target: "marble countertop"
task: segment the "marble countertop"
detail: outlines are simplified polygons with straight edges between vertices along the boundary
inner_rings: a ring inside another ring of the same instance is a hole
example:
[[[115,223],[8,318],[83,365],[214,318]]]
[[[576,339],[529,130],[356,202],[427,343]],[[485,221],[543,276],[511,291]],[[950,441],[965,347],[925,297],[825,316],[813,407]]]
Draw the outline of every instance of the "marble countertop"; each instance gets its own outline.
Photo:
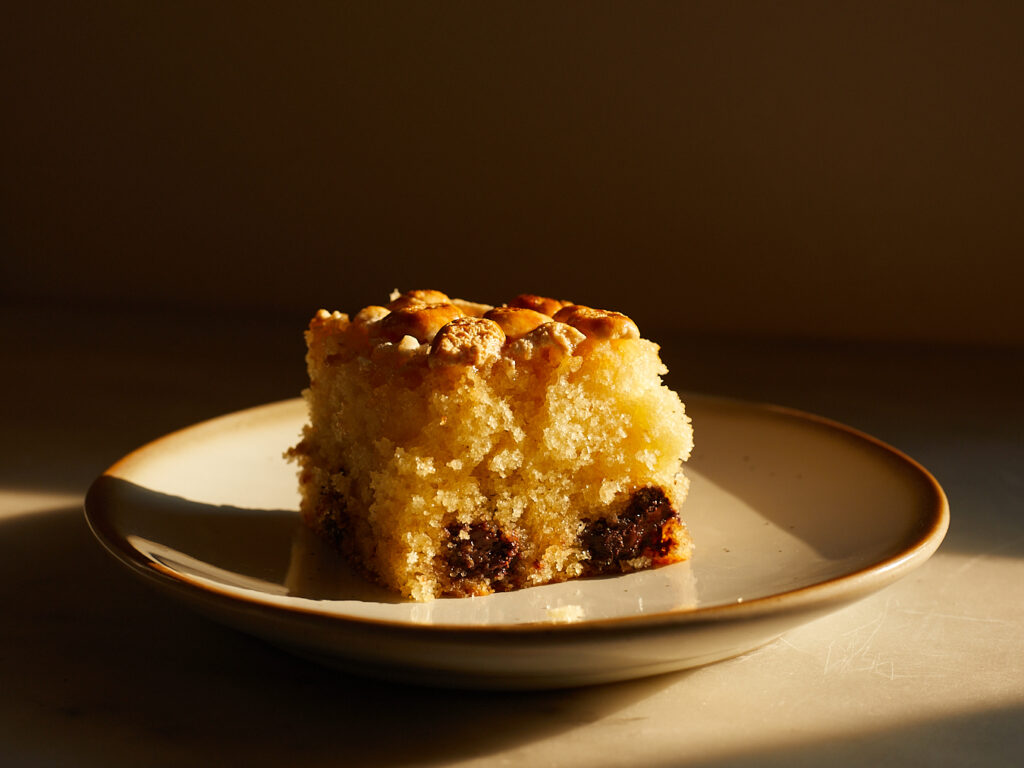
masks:
[[[0,498],[0,763],[7,765],[349,765],[722,766],[1011,764],[1024,750],[1024,409],[1024,349],[660,337],[674,387],[774,403],[816,412],[871,433],[916,458],[936,476],[950,498],[951,524],[946,541],[929,563],[895,585],[742,657],[689,671],[622,684],[537,694],[440,691],[360,679],[313,665],[192,613],[140,584],[102,551],[85,526],[80,503],[91,480],[121,455],[163,433],[221,413],[293,396],[303,387],[301,328],[306,318],[98,311],[63,307],[0,308],[0,341],[4,350]]]

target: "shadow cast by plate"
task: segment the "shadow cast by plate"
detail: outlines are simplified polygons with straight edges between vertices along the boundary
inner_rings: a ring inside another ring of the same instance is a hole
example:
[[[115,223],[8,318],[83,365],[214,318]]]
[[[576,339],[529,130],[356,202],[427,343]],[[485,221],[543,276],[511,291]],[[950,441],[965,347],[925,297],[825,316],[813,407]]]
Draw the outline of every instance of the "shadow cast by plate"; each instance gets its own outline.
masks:
[[[1018,760],[1021,741],[1021,724],[1024,720],[1024,704],[991,707],[982,711],[953,714],[877,729],[872,729],[785,745],[775,745],[735,751],[723,747],[722,754],[688,761],[693,768],[744,768],[754,765],[764,768],[794,768],[823,766],[914,766],[1014,765]],[[650,765],[668,768],[679,764],[671,761]]]
[[[218,764],[278,765],[283,764],[426,765],[490,754],[510,746],[540,740],[603,718],[667,687],[686,673],[576,690],[521,693],[447,691],[366,680],[311,664],[197,616],[129,578],[95,545],[77,508],[67,508],[0,521],[0,604],[4,605],[6,630],[0,637],[0,719],[7,734],[5,764],[146,765]]]

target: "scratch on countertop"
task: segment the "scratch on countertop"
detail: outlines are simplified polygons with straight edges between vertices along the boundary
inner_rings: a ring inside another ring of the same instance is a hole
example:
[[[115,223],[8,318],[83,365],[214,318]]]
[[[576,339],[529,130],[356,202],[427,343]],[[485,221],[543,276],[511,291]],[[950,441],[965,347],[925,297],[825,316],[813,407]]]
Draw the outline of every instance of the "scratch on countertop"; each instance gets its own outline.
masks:
[[[889,680],[946,677],[944,669],[918,663],[923,656],[919,653],[911,655],[874,650],[875,641],[886,622],[895,614],[906,615],[923,615],[943,619],[943,614],[899,607],[899,599],[888,598],[882,609],[873,619],[843,633],[829,643],[822,671],[823,676],[856,673],[869,673]],[[949,616],[958,619],[967,617]],[[896,631],[903,632],[897,626]]]
[[[831,623],[817,624],[818,630],[795,630],[791,637],[784,635],[772,642],[735,659],[735,663],[745,663],[766,654],[787,654],[794,650],[810,667],[819,669],[822,676],[837,680],[849,675],[881,678],[888,681],[948,678],[961,671],[966,656],[974,656],[978,647],[986,646],[993,635],[1011,637],[1024,625],[1021,612],[994,611],[985,616],[959,612],[961,602],[940,591],[927,601],[915,600],[909,605],[897,594],[862,604],[862,608]],[[958,638],[964,633],[975,640],[967,644],[950,641],[951,634]]]
[[[871,645],[889,612],[889,603],[887,602],[884,610],[869,622],[843,633],[829,643],[823,669],[823,675],[859,671],[877,672],[892,679],[895,675],[894,664],[889,660],[881,660],[877,654],[870,653]]]
[[[898,612],[903,614],[924,616],[928,618],[947,619],[983,623],[987,623],[1010,626],[1015,626],[1019,623],[1007,620],[981,617],[957,614],[943,613],[931,611],[910,609],[907,609],[899,609]]]
[[[798,652],[805,655],[811,656],[816,655],[811,651],[806,650],[797,646],[791,642],[784,636],[779,638],[779,642]]]

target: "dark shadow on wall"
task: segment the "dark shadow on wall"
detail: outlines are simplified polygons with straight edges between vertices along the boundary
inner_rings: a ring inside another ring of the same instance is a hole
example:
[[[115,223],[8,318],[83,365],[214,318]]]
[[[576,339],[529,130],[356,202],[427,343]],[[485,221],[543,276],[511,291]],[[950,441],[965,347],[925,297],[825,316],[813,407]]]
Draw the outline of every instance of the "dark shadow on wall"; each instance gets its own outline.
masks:
[[[0,86],[7,119],[0,121],[1,295],[31,299],[130,301],[302,310],[324,304],[351,312],[393,288],[432,287],[493,304],[527,290],[625,311],[644,326],[656,321],[689,330],[939,340],[1024,340],[1017,288],[1024,279],[1024,219],[1019,215],[1022,47],[1021,3],[695,2],[595,6],[591,3],[418,4],[398,10],[372,3],[310,3],[297,10],[271,3],[89,4],[15,3],[0,30]]]

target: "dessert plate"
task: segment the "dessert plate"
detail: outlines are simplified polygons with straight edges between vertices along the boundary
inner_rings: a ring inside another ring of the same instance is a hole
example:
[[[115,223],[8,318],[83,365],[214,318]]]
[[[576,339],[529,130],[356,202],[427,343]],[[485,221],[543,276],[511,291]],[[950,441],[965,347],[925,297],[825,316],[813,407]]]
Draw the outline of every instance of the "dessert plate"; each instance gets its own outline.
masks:
[[[310,658],[360,674],[434,685],[498,688],[566,687],[628,679],[706,664],[750,651],[793,628],[877,591],[921,565],[937,549],[949,525],[946,497],[933,477],[910,458],[862,433],[819,417],[777,407],[692,395],[684,398],[694,423],[697,448],[687,466],[692,491],[681,512],[697,543],[692,561],[639,573],[569,582],[489,596],[415,603],[403,600],[351,574],[337,554],[307,534],[299,520],[296,469],[281,456],[297,440],[306,415],[302,400],[289,400],[230,414],[166,436],[131,453],[96,479],[84,503],[89,526],[106,549],[139,577],[219,621]]]

